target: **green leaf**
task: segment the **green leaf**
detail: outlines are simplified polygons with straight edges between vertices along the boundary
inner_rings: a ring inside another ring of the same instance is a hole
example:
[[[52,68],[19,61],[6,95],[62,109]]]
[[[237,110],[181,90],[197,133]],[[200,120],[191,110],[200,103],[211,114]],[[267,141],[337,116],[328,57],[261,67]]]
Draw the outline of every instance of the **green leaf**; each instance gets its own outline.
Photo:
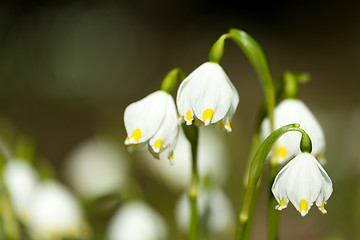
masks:
[[[230,29],[229,34],[229,38],[233,40],[241,49],[243,51],[253,67],[260,80],[265,93],[266,98],[268,115],[270,119],[272,127],[273,125],[273,111],[275,102],[275,98],[274,89],[267,61],[264,53],[261,47],[250,35],[245,32],[241,30],[235,29]]]

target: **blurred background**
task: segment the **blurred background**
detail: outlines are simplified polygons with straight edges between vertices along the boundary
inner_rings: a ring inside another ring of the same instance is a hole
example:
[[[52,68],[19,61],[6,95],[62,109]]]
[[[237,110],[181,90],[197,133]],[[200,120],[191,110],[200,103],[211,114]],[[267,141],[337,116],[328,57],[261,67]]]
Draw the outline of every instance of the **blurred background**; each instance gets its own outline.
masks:
[[[35,145],[35,161],[47,162],[53,173],[81,201],[87,198],[77,190],[69,176],[67,163],[78,147],[89,139],[104,138],[112,142],[121,153],[127,166],[127,172],[131,177],[135,195],[140,197],[165,218],[168,228],[168,239],[183,239],[175,223],[175,205],[183,190],[169,187],[166,180],[150,170],[149,164],[159,164],[156,160],[147,158],[145,164],[142,153],[128,153],[123,144],[126,134],[123,122],[123,114],[126,106],[158,89],[162,79],[172,67],[181,67],[187,74],[207,60],[208,51],[218,37],[232,27],[244,30],[254,37],[262,46],[267,56],[273,78],[278,78],[285,70],[309,72],[312,80],[302,86],[300,98],[306,103],[323,127],[327,143],[325,168],[333,182],[334,191],[327,205],[328,214],[324,216],[313,207],[308,216],[302,218],[291,205],[281,213],[280,239],[360,239],[359,225],[360,221],[360,156],[359,152],[360,118],[359,76],[360,62],[360,3],[355,1],[222,1],[204,0],[105,1],[5,1],[0,4],[0,96],[1,132],[11,152],[18,135],[26,135]],[[241,197],[242,183],[252,129],[263,94],[258,80],[248,61],[235,44],[229,41],[226,45],[223,67],[239,92],[240,102],[232,123],[233,132],[227,136],[219,136],[227,145],[228,179],[221,184],[237,216]],[[109,220],[117,207],[122,206],[126,197],[122,196],[112,201],[104,200],[87,212],[88,222],[92,229],[94,238],[103,239]],[[253,227],[253,239],[266,239],[266,218],[267,184],[265,180],[258,199],[257,215]]]

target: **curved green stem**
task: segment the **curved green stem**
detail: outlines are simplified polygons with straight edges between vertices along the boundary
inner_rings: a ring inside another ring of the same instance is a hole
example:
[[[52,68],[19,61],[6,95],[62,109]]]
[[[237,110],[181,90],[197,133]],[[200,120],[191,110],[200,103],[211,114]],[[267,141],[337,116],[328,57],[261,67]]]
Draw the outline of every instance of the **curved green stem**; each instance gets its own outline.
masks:
[[[301,132],[304,138],[310,139],[304,130],[300,128],[300,124],[290,124],[276,130],[269,135],[260,146],[253,159],[251,165],[249,175],[248,186],[246,190],[244,199],[238,221],[238,224],[235,237],[236,240],[244,239],[246,231],[247,226],[249,222],[249,214],[253,204],[254,204],[253,197],[255,193],[256,189],[256,185],[258,181],[262,171],[263,164],[273,145],[278,138],[287,132],[292,131],[297,131]],[[302,144],[303,140],[299,143]]]
[[[178,78],[179,78],[181,82],[185,77],[185,74],[182,69],[177,67],[169,71],[162,81],[160,88],[160,90],[164,91],[170,94],[174,91],[177,86]]]
[[[183,129],[186,136],[191,143],[192,157],[192,172],[190,185],[188,190],[188,194],[190,203],[190,223],[188,235],[188,240],[200,240],[200,227],[197,208],[197,203],[198,187],[199,179],[197,167],[197,159],[198,137],[198,127],[194,126],[195,125],[185,126],[183,124]]]
[[[237,29],[230,29],[229,34],[229,38],[233,40],[241,49],[245,54],[252,65],[260,80],[265,93],[267,106],[267,111],[270,121],[271,129],[274,130],[274,124],[273,111],[275,103],[275,96],[273,84],[269,69],[265,55],[262,49],[258,43],[249,35],[245,32]]]

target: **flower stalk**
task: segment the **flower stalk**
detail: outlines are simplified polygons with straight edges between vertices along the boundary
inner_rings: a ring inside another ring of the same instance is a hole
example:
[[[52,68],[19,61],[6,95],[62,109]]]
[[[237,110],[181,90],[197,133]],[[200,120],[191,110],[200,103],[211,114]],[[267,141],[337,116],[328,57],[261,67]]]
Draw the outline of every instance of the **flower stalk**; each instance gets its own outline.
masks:
[[[190,202],[190,212],[191,210],[190,219],[190,223],[188,235],[188,240],[200,240],[200,233],[199,229],[200,227],[197,207],[197,203],[198,189],[199,178],[197,166],[197,160],[198,138],[199,132],[198,127],[194,126],[195,125],[187,126],[183,125],[183,128],[185,135],[191,144],[192,158],[192,163],[191,180],[190,185],[188,190],[188,194]]]

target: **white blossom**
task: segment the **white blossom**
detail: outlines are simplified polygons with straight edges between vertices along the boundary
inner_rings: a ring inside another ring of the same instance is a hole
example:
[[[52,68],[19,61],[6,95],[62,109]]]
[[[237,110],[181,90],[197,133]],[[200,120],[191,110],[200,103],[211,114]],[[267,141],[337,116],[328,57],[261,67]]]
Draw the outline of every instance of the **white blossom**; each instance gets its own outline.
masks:
[[[66,178],[74,189],[84,198],[91,199],[117,192],[122,189],[124,189],[129,179],[129,167],[127,163],[127,156],[126,152],[122,151],[121,146],[117,146],[117,144],[109,139],[97,137],[92,139],[87,140],[74,149],[68,158],[65,167]]]
[[[206,62],[193,71],[188,77],[186,77],[179,87],[177,95],[177,104],[180,116],[185,120],[187,125],[190,125],[194,119],[198,120],[206,126],[213,123],[219,122],[219,127],[231,131],[230,121],[237,107],[239,100],[239,96],[237,91],[220,65],[216,63]]]
[[[175,147],[180,125],[179,126],[178,117],[174,101],[171,95],[163,91],[159,90],[138,101],[131,104],[125,109],[124,118],[125,127],[128,135],[125,141],[126,145],[132,144],[135,145],[147,142],[149,142],[151,152],[156,156],[161,152],[167,149],[167,156],[170,160]]]
[[[38,182],[38,176],[36,171],[30,163],[23,159],[10,159],[7,163],[4,168],[4,179],[8,189],[15,212],[19,219],[25,223],[29,222],[30,201],[34,190]]]
[[[322,213],[326,213],[325,206],[333,190],[331,180],[323,168],[314,156],[309,153],[302,153],[297,156],[286,164],[277,175],[271,190],[279,204],[276,209],[281,210],[286,208],[290,200],[303,217],[305,216],[314,202]]]
[[[311,112],[301,100],[295,99],[285,99],[277,105],[274,111],[274,128],[277,129],[283,126],[294,123],[299,123],[302,129],[304,129],[309,136],[312,142],[312,152],[320,161],[324,161],[325,144],[324,133],[319,123]],[[275,154],[277,159],[278,163],[285,163],[295,156],[301,153],[299,146],[302,134],[296,131],[291,131],[286,133],[278,139],[274,148],[273,149],[271,154]],[[270,135],[270,122],[268,118],[265,118],[261,125],[261,138],[263,140]]]
[[[79,238],[86,237],[89,232],[88,226],[84,220],[80,205],[71,193],[63,186],[59,183],[54,181],[48,181],[37,185],[31,200],[30,213],[30,221],[29,221],[31,232],[36,239],[47,240],[58,240],[66,238]]]
[[[144,202],[139,200],[134,200],[126,203],[117,210],[114,215],[110,221],[109,226],[107,232],[107,239],[112,240],[167,240],[168,231],[166,223],[162,217],[154,210]]]

